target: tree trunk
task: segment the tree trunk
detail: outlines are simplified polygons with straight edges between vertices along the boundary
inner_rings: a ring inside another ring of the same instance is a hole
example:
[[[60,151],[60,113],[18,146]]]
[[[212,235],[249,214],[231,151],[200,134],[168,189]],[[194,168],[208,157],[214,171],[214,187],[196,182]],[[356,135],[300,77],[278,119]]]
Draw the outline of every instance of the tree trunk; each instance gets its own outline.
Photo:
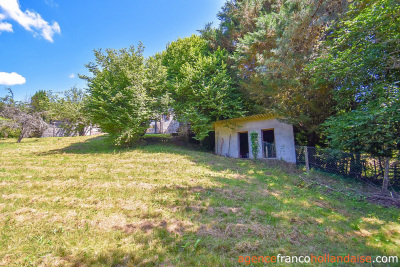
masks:
[[[17,143],[20,143],[24,136],[24,135],[22,132],[19,136],[18,141],[17,139]]]
[[[385,157],[384,170],[384,176],[382,190],[384,191],[388,191],[389,179],[389,167],[390,159],[389,157]]]
[[[80,125],[79,127],[78,125],[78,135],[81,136],[85,136],[85,126]]]

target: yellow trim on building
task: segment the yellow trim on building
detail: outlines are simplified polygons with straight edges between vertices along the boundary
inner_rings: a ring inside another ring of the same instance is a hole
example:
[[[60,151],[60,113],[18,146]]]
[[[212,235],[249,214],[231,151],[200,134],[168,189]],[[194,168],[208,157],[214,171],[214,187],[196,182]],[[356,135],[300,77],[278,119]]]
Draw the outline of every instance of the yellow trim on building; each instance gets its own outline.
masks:
[[[279,118],[276,114],[271,112],[272,113],[259,114],[245,117],[241,117],[223,120],[217,121],[213,123],[214,126],[222,124],[234,124],[238,122],[252,121],[263,120],[268,119]]]

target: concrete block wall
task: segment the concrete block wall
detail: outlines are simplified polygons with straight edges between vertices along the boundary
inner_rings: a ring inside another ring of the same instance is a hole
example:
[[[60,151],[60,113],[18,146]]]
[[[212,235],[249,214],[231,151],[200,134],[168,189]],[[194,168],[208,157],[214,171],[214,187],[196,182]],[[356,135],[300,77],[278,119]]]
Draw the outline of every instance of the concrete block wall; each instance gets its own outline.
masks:
[[[253,158],[250,136],[250,134],[254,131],[259,134],[259,140],[260,150],[258,156],[259,158],[263,158],[263,153],[262,130],[274,129],[277,158],[289,162],[296,163],[293,126],[289,124],[281,122],[276,119],[266,119],[264,120],[260,120],[237,122],[234,124],[230,124],[229,127],[221,123],[215,124],[215,136],[216,140],[215,152],[219,155],[238,158],[239,156],[239,132],[248,132],[249,152],[249,157]]]

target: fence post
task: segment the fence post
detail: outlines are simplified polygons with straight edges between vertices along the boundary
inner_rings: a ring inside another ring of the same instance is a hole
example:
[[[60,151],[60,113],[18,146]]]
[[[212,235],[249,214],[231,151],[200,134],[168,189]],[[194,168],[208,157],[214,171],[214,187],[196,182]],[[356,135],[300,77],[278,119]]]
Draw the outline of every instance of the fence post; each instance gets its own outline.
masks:
[[[389,177],[390,161],[389,157],[385,157],[384,170],[384,176],[382,190],[384,191],[388,191]]]
[[[308,174],[310,171],[309,162],[308,151],[308,147],[306,146],[304,146],[305,155],[305,159],[306,171]]]

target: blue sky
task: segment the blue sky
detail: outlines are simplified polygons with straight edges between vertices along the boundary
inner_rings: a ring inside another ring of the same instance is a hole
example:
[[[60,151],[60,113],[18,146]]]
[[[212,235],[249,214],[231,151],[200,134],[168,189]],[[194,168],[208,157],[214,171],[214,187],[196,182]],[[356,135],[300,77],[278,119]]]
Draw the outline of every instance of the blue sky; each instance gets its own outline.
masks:
[[[226,0],[116,0],[112,1],[90,0],[20,0],[0,0],[0,96],[5,96],[5,87],[11,87],[14,92],[16,100],[25,100],[39,90],[64,91],[75,85],[82,88],[86,86],[84,82],[77,77],[77,73],[87,74],[84,64],[94,60],[93,49],[104,48],[122,48],[137,44],[141,40],[145,47],[145,56],[149,56],[164,50],[167,43],[175,40],[179,37],[186,37],[198,32],[208,21],[218,25],[217,14]]]

